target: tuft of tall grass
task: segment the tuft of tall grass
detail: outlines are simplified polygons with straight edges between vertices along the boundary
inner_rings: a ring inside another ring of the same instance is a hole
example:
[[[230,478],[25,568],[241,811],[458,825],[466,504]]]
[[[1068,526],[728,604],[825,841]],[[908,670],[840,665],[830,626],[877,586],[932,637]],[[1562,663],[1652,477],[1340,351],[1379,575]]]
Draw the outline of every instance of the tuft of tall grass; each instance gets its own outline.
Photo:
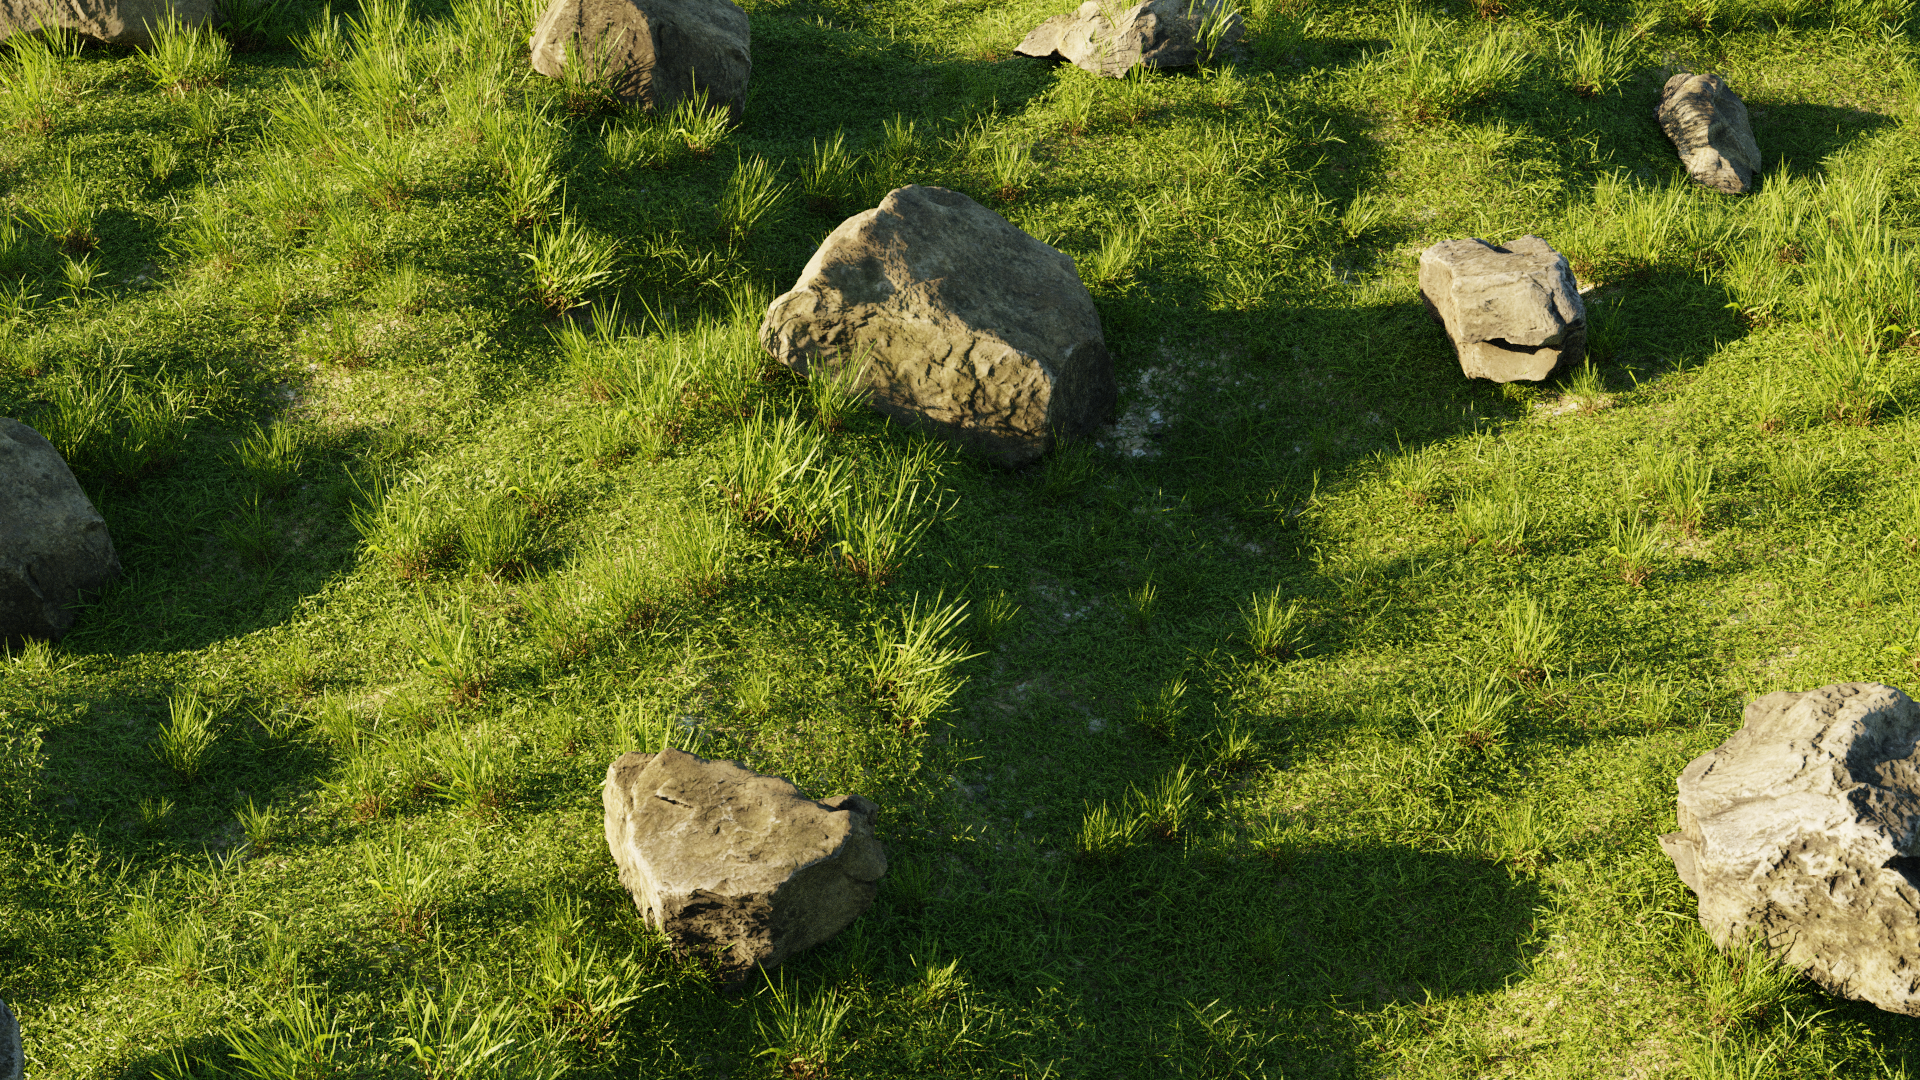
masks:
[[[271,515],[260,502],[259,491],[250,494],[245,503],[235,507],[231,515],[218,526],[218,533],[223,541],[238,554],[257,566],[266,567],[273,563],[280,547],[279,530]]]
[[[1111,860],[1123,854],[1139,841],[1145,831],[1145,822],[1126,805],[1116,808],[1103,801],[1098,804],[1086,807],[1075,840],[1075,858],[1085,862],[1099,862]]]
[[[1593,98],[1609,92],[1618,87],[1632,71],[1635,60],[1635,40],[1631,34],[1584,24],[1575,34],[1558,38],[1559,51],[1566,67],[1569,84],[1574,93],[1584,98]]]
[[[1449,25],[1409,7],[1400,8],[1387,32],[1390,48],[1372,58],[1387,85],[1401,100],[1401,110],[1410,121],[1425,123],[1448,119],[1461,109],[1515,83],[1530,59],[1518,36],[1505,30],[1491,30],[1470,43],[1460,43]]]
[[[1146,233],[1144,222],[1136,220],[1132,222],[1123,222],[1107,230],[1102,239],[1100,248],[1086,260],[1086,275],[1094,283],[1111,286],[1123,281],[1136,265]]]
[[[1178,742],[1181,736],[1188,707],[1185,698],[1187,684],[1184,677],[1176,677],[1160,686],[1151,697],[1144,698],[1135,704],[1135,722],[1143,731],[1165,742]]]
[[[260,1020],[230,1023],[221,1033],[237,1075],[262,1080],[304,1080],[309,1077],[323,1077],[348,1064],[348,1032],[342,1031],[339,1013],[311,1001],[304,987],[296,987],[290,995],[274,996]]]
[[[342,65],[349,54],[350,43],[341,18],[332,12],[329,0],[311,20],[305,33],[294,41],[295,49],[305,61],[322,72],[331,73]]]
[[[1149,579],[1141,585],[1127,592],[1126,613],[1129,621],[1137,632],[1146,632],[1151,626],[1158,607],[1159,596],[1157,586]]]
[[[1461,496],[1455,503],[1455,521],[1469,544],[1484,544],[1486,548],[1504,554],[1513,554],[1523,549],[1538,519],[1519,483],[1510,476],[1503,476],[1481,490]]]
[[[1495,643],[1497,661],[1503,674],[1524,685],[1534,684],[1549,678],[1553,655],[1563,636],[1561,624],[1551,607],[1530,596],[1518,595],[1511,598],[1503,610]]]
[[[742,241],[758,227],[776,219],[783,199],[790,186],[779,182],[775,167],[762,156],[754,154],[739,158],[716,207],[718,228],[721,235],[734,242]]]
[[[365,876],[360,881],[380,898],[387,906],[387,924],[392,929],[418,937],[424,935],[438,912],[442,873],[439,843],[405,835],[396,829],[385,843],[369,843],[360,853]]]
[[[469,983],[432,988],[417,984],[406,989],[401,1001],[402,1021],[393,1046],[406,1052],[424,1075],[441,1080],[479,1080],[484,1077],[524,1074],[513,1048],[519,1043],[512,1001],[503,1000],[486,1007]]]
[[[664,169],[670,164],[678,137],[664,124],[630,119],[605,125],[601,146],[606,171],[629,175],[640,169]]]
[[[802,1003],[797,992],[786,991],[783,977],[766,979],[761,992],[770,1000],[755,1019],[762,1040],[768,1044],[757,1056],[774,1058],[785,1076],[823,1077],[832,1075],[847,1050],[840,1035],[840,1029],[855,1003],[854,998],[831,986],[825,987],[808,1002]]]
[[[218,737],[214,724],[214,710],[202,698],[198,691],[190,688],[183,688],[175,691],[169,700],[169,719],[158,731],[154,751],[155,756],[185,782],[191,783],[198,778]]]
[[[1299,599],[1283,600],[1280,588],[1277,584],[1271,593],[1252,596],[1250,604],[1242,607],[1241,611],[1245,638],[1256,654],[1269,659],[1284,661],[1300,655],[1307,647],[1304,642],[1305,619]]]
[[[526,230],[546,221],[549,214],[548,206],[560,188],[560,176],[554,167],[560,152],[558,132],[538,114],[518,123],[514,114],[502,111],[491,114],[483,123],[488,129],[488,150],[498,182],[494,197],[514,229]]]
[[[412,627],[408,642],[418,668],[445,692],[449,703],[459,707],[479,703],[488,684],[487,660],[470,601],[463,593],[448,612],[427,609]]]
[[[534,227],[529,249],[521,255],[529,263],[532,277],[531,296],[549,316],[557,317],[588,302],[588,294],[596,287],[613,277],[617,248],[613,240],[599,236],[579,224],[569,214],[561,213],[555,225]]]
[[[95,249],[100,241],[96,229],[99,201],[91,186],[75,173],[71,152],[65,155],[61,172],[24,207],[25,213],[48,239],[70,255],[80,255]]]
[[[1640,468],[1641,481],[1649,487],[1663,506],[1665,514],[1689,535],[1696,533],[1708,513],[1714,476],[1711,464],[1696,454],[1670,448],[1643,452]]]
[[[843,206],[844,202],[854,194],[856,178],[860,168],[858,157],[847,150],[844,131],[836,130],[834,137],[825,143],[814,140],[808,157],[800,169],[800,187],[810,209],[830,213]]]
[[[155,87],[178,96],[222,82],[231,63],[231,47],[228,41],[210,25],[183,23],[170,5],[161,20],[148,26],[152,45],[138,49],[137,57]]]
[[[473,572],[497,578],[512,578],[524,573],[536,542],[532,513],[522,501],[506,493],[497,493],[477,502],[460,519],[457,526],[460,550],[468,568]]]
[[[36,32],[14,32],[4,44],[12,62],[0,70],[0,111],[5,116],[8,126],[23,134],[46,133],[52,130],[58,103],[66,88],[62,65],[78,55],[80,40],[77,35],[58,27],[41,25]]]
[[[965,600],[945,601],[942,593],[923,608],[919,595],[899,617],[898,628],[883,623],[875,626],[873,640],[864,663],[868,685],[906,732],[921,727],[942,714],[962,685],[959,666],[980,654],[966,652],[953,641],[956,632],[967,617]]]
[[[512,766],[516,747],[483,723],[469,730],[450,733],[429,744],[422,752],[423,762],[432,772],[427,786],[465,813],[486,818],[496,814],[512,796]]]
[[[1659,533],[1656,525],[1637,514],[1627,514],[1613,519],[1610,523],[1610,545],[1607,552],[1616,562],[1621,577],[1628,585],[1641,586],[1650,575],[1660,549]]]
[[[723,105],[711,105],[705,89],[698,89],[675,104],[662,121],[668,131],[681,141],[689,152],[700,158],[709,158],[730,136],[731,118],[729,110]]]
[[[164,373],[143,385],[135,383],[123,364],[112,362],[72,369],[43,389],[49,400],[36,425],[78,474],[128,487],[170,465],[183,452],[189,423],[195,418],[202,396],[192,387],[172,379]]]
[[[418,580],[428,576],[458,552],[458,532],[448,519],[441,492],[416,475],[403,478],[398,484],[376,475],[364,484],[355,477],[355,496],[348,508],[348,518],[370,554],[387,560],[402,580]]]
[[[808,365],[808,399],[813,406],[816,421],[823,430],[833,434],[844,430],[848,422],[865,410],[871,397],[871,389],[864,384],[868,363],[864,352],[857,361],[844,360],[832,366],[816,361]]]
[[[902,455],[883,455],[835,491],[827,493],[834,539],[832,549],[844,567],[860,580],[874,586],[885,586],[923,534],[947,509],[936,486],[937,469],[925,447]]]

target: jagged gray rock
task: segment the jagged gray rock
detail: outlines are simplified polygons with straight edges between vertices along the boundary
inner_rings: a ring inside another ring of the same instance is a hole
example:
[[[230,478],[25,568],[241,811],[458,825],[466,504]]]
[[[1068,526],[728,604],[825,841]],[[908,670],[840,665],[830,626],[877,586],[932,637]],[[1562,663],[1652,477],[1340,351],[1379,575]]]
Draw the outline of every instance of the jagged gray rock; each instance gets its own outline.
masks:
[[[1763,164],[1744,101],[1717,75],[1682,73],[1667,79],[1654,115],[1696,183],[1734,195],[1750,191]]]
[[[1221,50],[1238,42],[1245,26],[1239,12],[1224,0],[1149,0],[1117,11],[1111,20],[1100,0],[1088,0],[1072,12],[1050,18],[1030,32],[1015,49],[1018,54],[1042,58],[1059,57],[1095,74],[1118,78],[1139,64],[1158,69],[1190,66],[1198,61],[1203,50]]]
[[[961,193],[918,185],[895,189],[877,207],[844,220],[817,249],[794,287],[771,303],[759,333],[772,356],[804,376],[815,363],[836,371],[841,363],[861,363],[872,406],[899,421],[946,436],[974,452],[1006,465],[1026,465],[1048,451],[1056,434],[1087,435],[1111,417],[1118,391],[1097,311],[1070,257],[1034,238]]]
[[[1530,234],[1499,248],[1477,239],[1442,240],[1422,252],[1419,264],[1419,288],[1429,314],[1444,326],[1455,346],[1464,375],[1503,383],[1519,380],[1539,381],[1579,362],[1585,356],[1586,310],[1567,260],[1543,240]]]
[[[24,1057],[19,1028],[14,1016],[4,1001],[0,1001],[0,1080],[21,1080],[24,1066]]]
[[[662,113],[697,91],[704,91],[710,105],[725,105],[736,122],[741,118],[751,72],[750,37],[746,12],[729,0],[552,0],[530,39],[533,68],[545,76],[561,77],[569,62],[586,63],[622,99]]]
[[[1659,839],[1683,881],[1698,895],[1700,924],[1721,947],[1751,939],[1837,996],[1870,1002],[1886,1011],[1920,1016],[1920,748],[1920,706],[1893,686],[1848,682],[1804,692],[1775,692],[1748,703],[1742,728],[1720,746],[1692,761],[1678,777],[1678,830]]]
[[[193,25],[212,23],[215,15],[216,0],[0,0],[0,41],[15,34],[36,32],[43,24],[61,27],[103,42],[148,47],[152,44],[149,27],[161,23],[170,9],[182,24]]]
[[[103,519],[79,485],[63,458],[37,431],[14,420],[0,417],[0,639],[31,636],[58,639],[72,626],[80,593],[97,591],[119,575],[121,567]]]
[[[873,835],[878,806],[858,794],[811,801],[783,778],[755,773],[731,761],[710,761],[672,748],[658,754],[626,753],[610,765],[603,789],[606,837],[622,882],[651,923],[665,931],[680,952],[705,957],[727,975],[739,977],[755,967],[772,968],[793,954],[826,941],[846,927],[872,903],[887,865],[884,847]]]

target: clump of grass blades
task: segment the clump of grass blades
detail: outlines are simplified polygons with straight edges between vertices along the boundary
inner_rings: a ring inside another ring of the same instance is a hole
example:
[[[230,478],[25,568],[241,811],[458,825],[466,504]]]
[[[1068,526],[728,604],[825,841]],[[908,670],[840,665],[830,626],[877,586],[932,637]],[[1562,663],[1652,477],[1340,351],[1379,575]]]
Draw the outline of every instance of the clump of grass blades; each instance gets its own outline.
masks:
[[[809,209],[823,213],[833,213],[852,195],[859,170],[858,157],[847,150],[844,132],[837,131],[832,139],[824,143],[816,140],[812,143],[810,153],[800,172],[800,188]]]
[[[1571,38],[1560,38],[1559,47],[1568,69],[1570,86],[1574,93],[1583,98],[1597,97],[1618,87],[1632,71],[1634,61],[1632,36],[1596,26],[1584,24]]]
[[[573,898],[542,897],[536,917],[534,953],[527,990],[546,1018],[549,1029],[572,1043],[592,1049],[606,1049],[617,1034],[620,1021],[640,995],[623,993],[637,976],[629,957],[610,962],[603,958],[597,945],[582,945],[588,918],[584,905]]]
[[[1696,533],[1707,515],[1713,482],[1713,466],[1696,455],[1673,448],[1663,451],[1652,451],[1643,455],[1641,475],[1663,506],[1665,514],[1689,535]]]
[[[170,465],[183,452],[189,423],[193,420],[202,395],[195,390],[161,376],[144,386],[136,385],[122,364],[111,363],[73,371],[47,388],[48,404],[36,425],[76,472],[127,488]]]
[[[759,226],[774,220],[790,185],[779,182],[775,167],[759,154],[740,158],[716,206],[719,232],[731,241],[742,241]]]
[[[1660,548],[1658,529],[1654,524],[1637,514],[1627,514],[1614,518],[1610,523],[1610,543],[1608,554],[1615,560],[1622,580],[1632,586],[1641,586],[1650,575]]]
[[[1783,498],[1791,500],[1805,500],[1816,499],[1824,493],[1828,484],[1828,474],[1822,454],[1818,451],[1810,452],[1795,448],[1774,453],[1767,461],[1767,477],[1778,494]]]
[[[662,572],[693,596],[706,599],[715,597],[729,583],[734,556],[732,532],[727,521],[716,515],[699,510],[679,515],[659,534],[658,543]]]
[[[1129,591],[1127,595],[1127,614],[1128,620],[1137,632],[1146,632],[1151,626],[1158,607],[1159,596],[1157,587],[1150,579],[1141,585]]]
[[[1277,585],[1270,594],[1253,596],[1251,603],[1241,609],[1246,640],[1257,655],[1274,660],[1289,660],[1301,654],[1307,647],[1304,643],[1305,618],[1299,599],[1284,600]]]
[[[172,8],[168,7],[165,16],[149,27],[152,46],[138,50],[140,63],[155,86],[168,93],[183,94],[215,85],[223,81],[231,62],[231,47],[228,41],[208,24],[184,24]]]
[[[270,566],[279,550],[279,534],[277,525],[265,507],[261,505],[258,491],[251,493],[244,504],[236,507],[231,516],[219,525],[219,535],[235,552],[255,565],[263,567]]]
[[[1413,450],[1404,450],[1386,459],[1386,476],[1390,484],[1401,491],[1408,500],[1416,505],[1425,505],[1438,488],[1442,473],[1441,460],[1436,450],[1430,446]]]
[[[1188,707],[1185,698],[1187,684],[1184,677],[1177,677],[1161,685],[1153,696],[1143,699],[1136,704],[1135,722],[1144,731],[1162,741],[1172,743],[1180,739]]]
[[[1096,863],[1113,860],[1137,844],[1145,831],[1145,823],[1137,813],[1131,812],[1124,804],[1118,809],[1104,801],[1085,809],[1079,830],[1075,837],[1075,856],[1079,861]]]
[[[0,109],[4,109],[10,126],[21,133],[46,133],[52,129],[57,104],[66,86],[61,69],[64,62],[78,56],[80,37],[61,28],[41,25],[36,32],[16,32],[7,39],[4,46],[13,60],[8,69],[0,72]]]
[[[837,496],[828,496],[834,539],[832,549],[848,571],[867,584],[881,587],[888,583],[914,545],[946,508],[932,480],[937,471],[929,453],[922,451],[901,456],[885,455],[865,473],[840,486]]]
[[[426,578],[458,552],[458,530],[446,519],[443,501],[436,490],[415,476],[396,484],[376,475],[365,486],[355,477],[356,494],[347,515],[369,553],[386,560],[403,581]]]
[[[762,992],[770,998],[770,1004],[755,1018],[762,1039],[769,1045],[756,1056],[776,1058],[783,1075],[801,1080],[830,1077],[846,1052],[839,1030],[856,1001],[832,986],[824,988],[809,1002],[802,1004],[797,994],[784,990],[784,976],[765,980]]]
[[[445,692],[449,703],[461,707],[478,704],[488,684],[487,665],[470,602],[463,594],[446,614],[429,608],[413,627],[408,643],[419,669]]]
[[[1536,684],[1550,675],[1552,654],[1562,637],[1562,627],[1551,608],[1528,595],[1511,597],[1503,611],[1497,640],[1498,662],[1505,675],[1524,685]]]
[[[70,255],[78,256],[96,249],[99,241],[96,226],[99,202],[91,190],[74,172],[71,153],[65,157],[62,171],[54,177],[50,185],[25,206],[25,213],[49,240]]]
[[[185,782],[191,783],[198,778],[217,739],[213,710],[202,698],[197,690],[183,688],[175,691],[169,700],[169,721],[160,728],[154,748],[154,755]]]
[[[489,142],[497,183],[494,198],[512,226],[521,231],[547,220],[549,204],[560,188],[561,179],[554,167],[559,154],[558,135],[544,119],[536,115],[519,122],[513,113],[491,113],[493,132]]]
[[[622,75],[616,57],[627,31],[623,28],[612,35],[603,32],[591,42],[583,44],[576,35],[563,42],[563,58],[560,82],[567,115],[581,117],[616,112],[623,107],[617,88]]]
[[[423,1073],[429,1077],[470,1078],[518,1074],[524,1069],[538,1071],[532,1062],[521,1063],[513,1049],[518,1041],[512,1002],[503,1000],[489,1008],[483,1005],[477,991],[465,983],[431,988],[417,985],[407,988],[402,999],[402,1033],[392,1040],[396,1048],[404,1050]]]
[[[1195,776],[1183,762],[1146,789],[1130,787],[1129,795],[1147,835],[1163,842],[1178,843],[1187,837],[1199,794],[1195,787]]]
[[[512,796],[511,770],[514,747],[484,724],[455,734],[424,750],[424,761],[431,771],[428,787],[465,813],[480,817],[489,817],[499,812]]]
[[[689,152],[700,158],[710,157],[728,138],[731,119],[729,111],[724,105],[710,105],[706,90],[697,90],[676,103],[662,122],[675,137],[681,140]]]
[[[721,484],[724,495],[744,525],[773,524],[798,529],[807,536],[817,535],[817,523],[824,517],[828,501],[837,496],[844,481],[844,470],[830,467],[824,435],[794,415],[775,415],[762,405],[738,429],[728,447]]]
[[[251,1023],[231,1023],[220,1034],[226,1044],[226,1055],[241,1076],[285,1078],[291,1080],[327,1076],[348,1063],[346,1044],[350,1035],[340,1029],[340,1016],[312,1002],[303,988],[296,988],[292,995],[275,997],[263,1017]]]
[[[1456,42],[1446,24],[1405,6],[1398,11],[1388,33],[1390,48],[1374,58],[1402,99],[1402,111],[1408,120],[1421,123],[1445,120],[1466,106],[1514,83],[1524,68],[1528,57],[1517,36],[1504,31],[1490,31],[1468,45]]]
[[[523,502],[507,493],[497,493],[479,502],[458,523],[459,546],[468,568],[473,572],[499,578],[514,578],[525,572],[536,543],[532,513]]]
[[[1537,518],[1518,483],[1509,477],[1504,477],[1484,489],[1459,498],[1455,503],[1456,521],[1470,545],[1478,544],[1502,554],[1514,554],[1523,550]]]
[[[988,152],[988,172],[994,196],[1002,202],[1014,202],[1025,192],[1027,184],[1036,171],[1036,165],[1032,158],[1030,145],[1008,138],[993,141]]]
[[[954,633],[967,618],[965,601],[944,602],[940,594],[923,610],[918,596],[900,617],[898,629],[883,623],[875,627],[874,638],[865,663],[868,684],[878,699],[885,703],[903,730],[912,730],[936,718],[945,710],[962,683],[958,666],[980,654],[965,652],[952,641]]]
[[[1122,222],[1108,230],[1103,237],[1100,248],[1087,260],[1087,275],[1093,282],[1104,285],[1114,285],[1124,280],[1135,266],[1146,231],[1143,222]]]
[[[395,829],[386,844],[371,843],[362,850],[363,883],[386,903],[387,924],[390,929],[417,937],[424,936],[437,913],[442,870],[439,862],[440,844],[406,835]]]
[[[299,477],[304,465],[304,442],[297,427],[283,422],[266,427],[256,422],[250,431],[232,445],[228,452],[229,458],[242,474],[255,484],[261,493],[270,496],[282,495]]]
[[[813,406],[816,422],[827,432],[836,433],[845,429],[847,423],[866,408],[871,398],[871,389],[864,384],[868,365],[864,359],[859,362],[842,361],[834,365],[824,364],[817,359],[809,364],[807,373],[808,399]]]
[[[522,254],[532,268],[532,297],[549,316],[557,317],[586,304],[589,291],[613,277],[617,246],[612,240],[597,236],[563,213],[555,225],[535,227],[529,250]]]

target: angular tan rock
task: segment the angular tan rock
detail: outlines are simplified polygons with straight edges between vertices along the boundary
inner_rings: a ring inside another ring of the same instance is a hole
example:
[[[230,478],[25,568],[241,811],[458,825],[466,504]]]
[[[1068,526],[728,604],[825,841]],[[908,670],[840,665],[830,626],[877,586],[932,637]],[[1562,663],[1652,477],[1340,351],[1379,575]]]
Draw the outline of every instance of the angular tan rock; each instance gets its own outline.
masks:
[[[708,760],[670,748],[659,754],[626,753],[610,765],[603,789],[606,838],[623,883],[649,921],[666,932],[679,952],[706,957],[728,975],[741,976],[753,967],[772,968],[792,954],[825,942],[846,927],[872,903],[887,866],[884,846],[873,836],[877,806],[858,794],[815,802],[782,778],[755,773],[733,762]]]
[[[121,568],[105,523],[58,452],[37,431],[12,419],[0,417],[0,639],[15,637],[59,638],[72,626],[81,594],[99,590],[119,575]]]
[[[704,91],[711,105],[725,105],[737,122],[743,110],[751,72],[750,35],[746,12],[729,0],[552,0],[530,39],[533,68],[545,76],[561,77],[569,62],[588,64],[622,99],[662,113],[697,91]]]
[[[843,363],[860,363],[873,407],[903,423],[940,434],[991,460],[1017,467],[1048,451],[1056,434],[1086,435],[1110,419],[1118,391],[1096,309],[1070,257],[1032,237],[962,193],[916,185],[890,192],[878,207],[844,220],[817,249],[792,290],[772,301],[761,327],[760,339],[771,355],[804,376],[815,363],[836,371]]]
[[[1659,838],[1682,880],[1698,895],[1700,924],[1722,947],[1751,939],[1834,994],[1909,1015],[1920,1015],[1920,759],[1920,706],[1896,688],[1875,683],[1851,683],[1766,695],[1746,705],[1744,726],[1720,746],[1692,761],[1678,777],[1677,830]]]
[[[1117,22],[1110,19],[1099,0],[1088,0],[1073,12],[1055,16],[1033,29],[1015,49],[1018,54],[1042,58],[1059,57],[1093,73],[1118,79],[1137,65],[1158,69],[1190,66],[1198,61],[1208,44],[1204,39],[1210,29],[1218,32],[1210,47],[1220,50],[1237,42],[1245,29],[1240,14],[1224,0],[1150,0],[1116,11]]]
[[[1538,381],[1579,362],[1585,356],[1586,318],[1584,306],[1567,260],[1537,236],[1524,236],[1500,248],[1476,239],[1443,240],[1422,252],[1419,265],[1419,288],[1429,314],[1443,325],[1455,345],[1463,374],[1502,383],[1520,380]]]
[[[162,23],[170,9],[184,25],[210,24],[215,18],[216,0],[0,0],[0,41],[14,34],[35,32],[43,23],[62,27],[103,42],[148,47],[153,43],[148,27]]]
[[[1703,186],[1734,194],[1750,192],[1763,163],[1743,100],[1718,75],[1681,73],[1669,77],[1654,111],[1656,119],[1677,150],[1691,177]]]

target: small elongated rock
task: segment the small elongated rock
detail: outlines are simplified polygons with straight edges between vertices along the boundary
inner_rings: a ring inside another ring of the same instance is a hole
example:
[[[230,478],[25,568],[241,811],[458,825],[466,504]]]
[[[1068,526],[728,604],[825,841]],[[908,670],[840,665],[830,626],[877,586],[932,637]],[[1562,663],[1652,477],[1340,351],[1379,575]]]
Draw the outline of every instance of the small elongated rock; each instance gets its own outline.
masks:
[[[697,92],[704,92],[710,105],[726,107],[736,122],[741,118],[751,72],[750,36],[747,14],[730,0],[552,0],[530,38],[533,68],[545,76],[561,78],[570,63],[588,65],[588,78],[604,81],[624,102],[640,104],[660,114]]]
[[[1423,251],[1419,265],[1419,288],[1429,314],[1443,324],[1456,349],[1463,374],[1502,383],[1518,380],[1538,381],[1579,362],[1585,356],[1586,310],[1567,260],[1543,240],[1529,234],[1500,247],[1475,239],[1444,240]]]
[[[1656,119],[1677,150],[1692,179],[1706,187],[1733,194],[1750,192],[1763,164],[1744,102],[1718,75],[1679,73],[1668,79],[1655,110]]]
[[[4,1001],[0,1001],[0,1080],[21,1080],[23,1074],[24,1056],[18,1024]]]
[[[1239,41],[1244,29],[1241,15],[1224,0],[1146,0],[1119,11],[1112,20],[1099,0],[1088,0],[1073,12],[1054,16],[1028,33],[1015,50],[1017,54],[1042,58],[1060,57],[1094,74],[1119,78],[1138,65],[1158,69],[1190,66],[1198,62],[1203,51],[1223,49]]]
[[[947,437],[983,457],[1012,467],[1029,463],[1048,451],[1056,435],[1087,436],[1110,418],[1116,404],[1117,385],[1096,309],[1069,256],[1040,241],[961,193],[938,187],[914,185],[893,190],[879,206],[843,221],[816,250],[793,289],[771,302],[759,334],[770,355],[804,376],[816,363],[834,372],[843,364],[858,364],[873,407],[900,422]]]
[[[873,835],[878,806],[857,794],[812,801],[783,778],[755,773],[731,761],[711,761],[672,748],[658,754],[626,753],[610,765],[603,789],[606,838],[622,882],[648,920],[666,932],[678,951],[710,960],[726,975],[739,977],[755,966],[772,968],[793,954],[826,941],[846,927],[872,903],[887,865],[884,847]]]
[[[1835,995],[1869,1002],[1886,1011],[1920,1016],[1920,705],[1896,688],[1876,683],[1846,683],[1800,692],[1775,692],[1748,703],[1742,728],[1719,746],[1691,762],[1678,777],[1677,830],[1659,838],[1680,877],[1699,897],[1699,923],[1722,948],[1751,939]]]
[[[170,12],[184,25],[204,25],[214,21],[215,0],[0,0],[0,41],[18,33],[35,33],[42,25],[57,26],[105,43],[152,47],[151,26],[161,23]]]
[[[14,420],[0,417],[0,639],[15,637],[60,638],[72,626],[81,594],[98,590],[118,576],[121,568],[104,520],[85,494],[61,455],[37,431]]]

